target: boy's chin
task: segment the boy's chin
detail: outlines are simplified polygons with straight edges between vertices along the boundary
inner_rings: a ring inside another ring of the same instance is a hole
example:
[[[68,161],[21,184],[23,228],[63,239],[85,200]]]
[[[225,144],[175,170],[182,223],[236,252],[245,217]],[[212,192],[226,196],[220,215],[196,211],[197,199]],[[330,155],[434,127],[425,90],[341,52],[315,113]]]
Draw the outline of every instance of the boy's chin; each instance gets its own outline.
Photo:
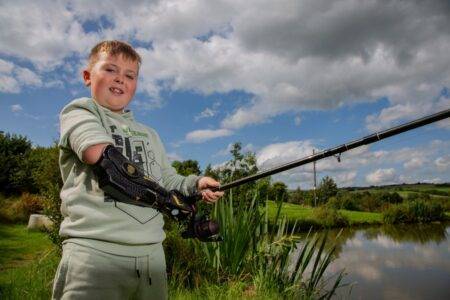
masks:
[[[119,105],[113,105],[108,103],[96,101],[99,105],[107,109],[108,109],[113,112],[123,112],[125,106]]]

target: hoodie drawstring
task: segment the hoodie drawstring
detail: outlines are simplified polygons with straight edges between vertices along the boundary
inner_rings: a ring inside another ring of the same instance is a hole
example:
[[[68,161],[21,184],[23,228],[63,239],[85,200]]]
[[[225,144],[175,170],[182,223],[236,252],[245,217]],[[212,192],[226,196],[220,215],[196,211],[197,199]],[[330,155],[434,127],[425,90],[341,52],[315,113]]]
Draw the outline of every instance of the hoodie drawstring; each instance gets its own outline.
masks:
[[[148,255],[144,257],[135,257],[135,268],[137,276],[139,279],[141,276],[141,271],[139,267],[140,263],[142,263],[142,259],[146,258],[147,263],[148,283],[150,285],[152,285],[152,281],[151,274],[150,269],[151,271],[150,264],[150,256]]]

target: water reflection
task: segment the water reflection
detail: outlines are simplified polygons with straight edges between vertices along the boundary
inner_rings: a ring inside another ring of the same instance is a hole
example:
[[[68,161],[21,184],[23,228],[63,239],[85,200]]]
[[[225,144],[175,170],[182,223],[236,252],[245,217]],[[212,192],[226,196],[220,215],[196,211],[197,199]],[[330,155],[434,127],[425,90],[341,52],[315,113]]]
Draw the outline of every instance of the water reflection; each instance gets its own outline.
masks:
[[[339,235],[339,230],[331,230],[328,235],[329,241],[333,240],[338,244],[334,262],[330,265],[328,273],[333,274],[343,269],[347,272],[346,282],[355,282],[350,295],[351,299],[450,299],[450,240],[447,238],[450,232],[450,224],[433,223],[435,224],[425,224],[394,226],[383,226],[360,229],[345,228]],[[348,297],[348,291],[340,290],[339,297]]]

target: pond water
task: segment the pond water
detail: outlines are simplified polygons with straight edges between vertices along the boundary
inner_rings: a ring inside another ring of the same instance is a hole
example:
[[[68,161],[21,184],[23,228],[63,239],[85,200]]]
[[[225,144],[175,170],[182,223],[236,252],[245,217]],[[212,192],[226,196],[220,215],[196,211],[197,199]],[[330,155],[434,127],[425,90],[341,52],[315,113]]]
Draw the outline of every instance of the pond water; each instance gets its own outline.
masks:
[[[367,299],[450,299],[450,223],[444,224],[437,223],[429,224],[383,226],[360,229],[345,228],[337,239],[336,258],[328,269],[328,275],[344,269],[347,274],[344,278],[344,282],[353,283],[350,296],[348,287],[341,289],[338,293],[338,298]],[[336,239],[339,230],[331,230],[328,235],[330,240]]]

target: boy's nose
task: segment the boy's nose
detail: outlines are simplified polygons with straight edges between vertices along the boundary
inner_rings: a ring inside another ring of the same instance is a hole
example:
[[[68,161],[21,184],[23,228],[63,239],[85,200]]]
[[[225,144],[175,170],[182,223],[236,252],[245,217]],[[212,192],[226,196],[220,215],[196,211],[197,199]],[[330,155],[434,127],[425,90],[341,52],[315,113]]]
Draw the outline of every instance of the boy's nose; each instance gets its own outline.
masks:
[[[123,81],[123,76],[119,75],[113,80],[117,83],[119,83],[123,84],[124,80]]]

